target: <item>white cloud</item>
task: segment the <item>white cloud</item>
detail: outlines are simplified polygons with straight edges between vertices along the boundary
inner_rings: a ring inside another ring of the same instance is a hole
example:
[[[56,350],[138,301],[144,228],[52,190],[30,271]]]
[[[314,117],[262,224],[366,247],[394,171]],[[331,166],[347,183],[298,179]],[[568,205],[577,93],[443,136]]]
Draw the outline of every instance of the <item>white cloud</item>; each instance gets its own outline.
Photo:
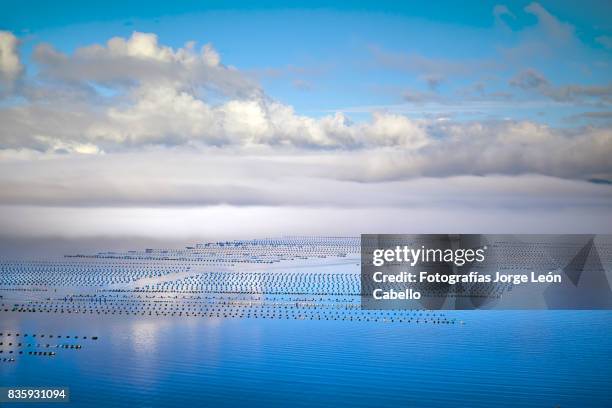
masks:
[[[19,40],[11,32],[5,31],[0,31],[0,83],[4,82],[9,84],[16,80],[23,72],[23,66],[20,61],[18,53],[18,48]]]
[[[194,42],[189,42],[182,48],[174,49],[159,44],[156,34],[134,32],[130,38],[113,37],[104,45],[97,44],[77,49],[71,56],[55,50],[52,45],[43,44],[36,47],[34,57],[41,68],[43,77],[71,82],[93,82],[107,86],[123,86],[128,87],[134,84],[160,85],[171,86],[183,90],[195,90],[201,86],[224,95],[246,97],[258,95],[261,91],[255,82],[234,68],[221,64],[220,56],[211,44],[206,44],[198,50]]]
[[[58,52],[49,45],[38,46],[34,55],[41,68],[40,81],[26,86],[28,103],[0,108],[0,149],[30,149],[45,152],[108,153],[151,146],[186,146],[197,148],[204,146],[271,146],[279,148],[350,150],[393,149],[389,161],[393,166],[382,163],[363,154],[365,162],[374,162],[370,173],[359,176],[365,179],[413,177],[420,175],[538,173],[556,176],[580,178],[594,174],[610,174],[610,164],[594,158],[610,153],[610,130],[587,129],[571,134],[529,122],[485,122],[459,123],[412,119],[404,115],[385,112],[374,113],[370,121],[354,123],[342,113],[316,118],[298,114],[290,106],[267,97],[257,84],[238,70],[222,64],[219,55],[209,43],[198,50],[193,41],[177,49],[160,44],[156,35],[135,32],[128,38],[113,37],[103,45],[97,44],[80,48],[70,55]],[[597,89],[572,87],[552,89],[544,77],[536,77],[532,74],[515,79],[518,86],[552,90],[556,98],[589,95],[601,97]],[[110,89],[111,96],[105,97],[91,89],[92,84]],[[533,4],[530,9],[544,20],[551,18]],[[571,157],[565,154],[570,149],[576,149]]]
[[[461,122],[411,119],[403,114],[375,113],[370,121],[353,123],[343,113],[316,118],[296,114],[291,107],[265,98],[247,99],[234,99],[215,105],[209,104],[189,93],[170,87],[141,87],[135,89],[125,103],[96,110],[74,107],[69,113],[58,106],[31,106],[0,110],[0,117],[4,125],[0,130],[0,147],[13,150],[28,149],[44,152],[108,152],[133,151],[149,146],[182,146],[198,150],[211,146],[238,149],[260,147],[276,149],[279,154],[290,150],[297,156],[311,157],[316,151],[327,150],[325,161],[331,156],[340,163],[357,159],[365,166],[346,170],[348,177],[364,181],[430,176],[540,173],[552,176],[570,178],[610,177],[612,173],[609,157],[612,157],[612,130],[608,128],[586,128],[571,130],[560,130],[528,121],[478,122]]]

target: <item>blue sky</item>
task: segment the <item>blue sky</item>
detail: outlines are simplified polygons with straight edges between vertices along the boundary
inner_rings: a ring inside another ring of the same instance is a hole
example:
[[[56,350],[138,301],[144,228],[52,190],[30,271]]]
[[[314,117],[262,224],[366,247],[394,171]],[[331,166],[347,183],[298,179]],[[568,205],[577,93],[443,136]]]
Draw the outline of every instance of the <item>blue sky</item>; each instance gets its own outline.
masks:
[[[535,13],[524,10],[532,2],[438,2],[428,5],[397,2],[292,2],[290,9],[277,2],[238,2],[228,6],[221,2],[134,2],[113,6],[112,2],[94,2],[85,9],[70,2],[55,4],[9,1],[0,26],[20,36],[23,44],[20,52],[30,71],[35,73],[37,68],[29,63],[32,49],[41,42],[51,43],[56,49],[69,53],[80,47],[105,41],[114,36],[129,37],[133,31],[156,33],[161,43],[177,48],[189,41],[213,44],[225,62],[257,78],[270,96],[294,107],[300,113],[318,117],[334,111],[345,111],[358,121],[373,110],[401,111],[413,116],[453,114],[458,118],[531,119],[562,126],[586,120],[577,116],[581,113],[606,110],[592,101],[581,103],[554,100],[536,93],[524,92],[508,82],[526,68],[536,70],[555,86],[577,85],[604,86],[611,83],[611,51],[602,38],[612,39],[612,23],[609,3],[604,1],[579,3],[569,1],[541,2],[541,7],[572,34],[562,37]],[[528,48],[538,42],[546,43],[546,50]],[[496,7],[504,6],[508,12],[495,16]],[[417,67],[419,59],[427,66]],[[514,58],[503,56],[515,52]]]

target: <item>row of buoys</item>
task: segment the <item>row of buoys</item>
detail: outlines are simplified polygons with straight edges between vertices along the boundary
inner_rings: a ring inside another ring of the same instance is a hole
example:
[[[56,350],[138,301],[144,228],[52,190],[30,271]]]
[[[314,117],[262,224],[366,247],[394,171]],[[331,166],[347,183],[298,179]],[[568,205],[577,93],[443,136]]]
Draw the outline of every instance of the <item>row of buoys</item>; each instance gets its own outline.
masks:
[[[43,356],[48,356],[52,357],[56,355],[56,352],[47,352],[35,351],[32,351],[28,352],[28,355]]]
[[[294,309],[333,309],[348,313],[355,311],[361,313],[368,312],[360,309],[360,300],[358,296],[349,297],[345,296],[336,297],[320,296],[244,296],[240,295],[232,296],[225,295],[213,296],[177,296],[155,295],[125,294],[120,297],[109,296],[101,294],[96,297],[80,298],[77,303],[73,297],[42,300],[21,305],[18,303],[14,304],[15,310],[36,311],[40,309],[53,309],[66,312],[84,309],[91,310],[95,309],[110,310],[116,309],[133,310],[200,310],[212,308],[271,308]],[[418,310],[404,310],[399,313],[426,313]],[[435,315],[436,311],[427,311],[427,313]]]
[[[5,287],[1,287],[4,286],[0,284],[0,290],[5,291],[25,292],[39,292],[48,291],[48,289],[46,288],[19,288]]]
[[[56,262],[27,261],[0,262],[0,286],[19,286],[73,286],[103,286],[111,284],[130,283],[140,279],[158,277],[168,274],[188,271],[190,267],[185,265],[178,265],[166,264],[153,267],[141,264],[134,265],[129,263],[114,263],[107,265],[93,265]]]
[[[392,318],[376,317],[367,317],[369,316],[358,317],[350,316],[346,317],[304,314],[302,315],[282,315],[246,313],[237,314],[219,313],[201,313],[193,312],[165,313],[151,312],[147,313],[127,312],[107,312],[98,314],[111,315],[140,316],[175,317],[234,318],[249,318],[310,320],[344,321],[384,322],[412,323],[435,324],[455,324],[455,319],[435,319]]]
[[[56,351],[49,351],[45,350],[41,351],[37,350],[31,351],[19,350],[19,348],[67,349],[74,350],[79,350],[84,347],[80,344],[71,344],[67,343],[59,344],[37,344],[29,343],[25,344],[20,342],[15,344],[11,342],[4,344],[4,342],[0,342],[0,354],[17,355],[44,356],[48,356],[52,357],[56,356]],[[44,337],[51,338],[79,339],[87,340],[88,336],[55,335],[35,334],[29,335],[25,332],[22,336],[21,333],[12,333],[0,333],[2,336],[19,338],[17,337],[44,338]],[[14,357],[0,359],[0,361],[7,362],[15,362]],[[90,336],[89,339],[93,340],[97,340],[99,336]],[[12,349],[4,349],[1,347],[12,347]]]
[[[268,264],[288,260],[333,257],[345,257],[349,254],[358,254],[360,250],[360,237],[291,237],[286,238],[255,240],[242,240],[222,242],[212,242],[199,244],[181,249],[158,249],[148,248],[138,251],[131,250],[124,252],[101,252],[95,255],[71,255],[70,258],[91,259],[99,260],[106,259],[115,261],[126,260],[139,262],[144,261],[170,261],[193,262],[197,264],[212,265],[253,263]]]
[[[158,293],[162,292],[179,293],[214,293],[255,294],[262,293],[280,295],[360,295],[360,275],[353,273],[348,274],[316,273],[294,273],[238,272],[207,272],[175,280],[135,288],[135,292],[149,292]]]
[[[310,303],[304,304],[289,302],[272,302],[232,303],[223,302],[215,303],[193,303],[186,305],[180,302],[159,304],[142,302],[138,303],[109,302],[98,304],[72,304],[66,305],[53,303],[43,304],[33,307],[15,305],[14,311],[30,312],[45,311],[52,311],[62,313],[78,312],[83,310],[88,311],[147,311],[151,310],[176,311],[241,310],[245,309],[256,310],[272,309],[290,311],[303,310],[340,313],[345,314],[370,314],[375,313],[391,315],[422,315],[423,311],[413,310],[406,310],[389,312],[362,310],[354,305],[326,303],[314,304]],[[427,312],[427,315],[436,316],[436,312]]]
[[[231,312],[226,310],[220,311],[208,310],[210,311],[149,311],[119,310],[97,310],[95,313],[99,315],[152,316],[175,317],[203,317],[246,318],[295,319],[322,320],[360,321],[391,322],[422,323],[445,324],[454,324],[454,319],[448,319],[443,317],[433,318],[419,318],[408,315],[394,315],[390,317],[382,314],[378,315],[366,314],[348,314],[317,312],[309,313],[297,310],[286,313],[265,312],[263,309],[258,312],[254,310],[248,311],[239,311]],[[80,310],[73,313],[92,314],[95,312],[86,310]],[[54,312],[51,310],[41,310],[41,312]]]
[[[27,355],[36,355],[55,356],[57,352],[53,351],[29,351],[28,350]],[[16,352],[14,350],[10,350],[6,353],[9,354],[22,355],[26,353],[22,350],[20,350]],[[0,350],[0,354],[4,354],[4,350]]]
[[[68,335],[64,335],[42,334],[32,334],[24,333],[22,334],[18,332],[16,333],[6,332],[8,333],[0,332],[0,337],[6,336],[7,338],[12,336],[17,337],[23,336],[21,337],[43,338],[47,337],[48,338],[52,338],[77,339],[84,339],[84,340],[88,339],[88,336]],[[90,336],[91,340],[96,340],[99,338],[96,336]],[[2,345],[1,341],[0,345]]]
[[[37,347],[42,348],[42,347],[47,348],[61,348],[59,347],[66,348],[59,344],[52,345],[47,343],[44,346],[40,344],[36,344],[28,343],[25,347],[29,348],[33,347]],[[22,347],[24,343],[18,343],[14,345],[16,346],[14,347]],[[13,343],[8,343],[7,346],[13,346]],[[3,343],[0,342],[0,346],[3,346]],[[81,349],[81,346],[77,347]],[[2,350],[0,350],[1,354]]]

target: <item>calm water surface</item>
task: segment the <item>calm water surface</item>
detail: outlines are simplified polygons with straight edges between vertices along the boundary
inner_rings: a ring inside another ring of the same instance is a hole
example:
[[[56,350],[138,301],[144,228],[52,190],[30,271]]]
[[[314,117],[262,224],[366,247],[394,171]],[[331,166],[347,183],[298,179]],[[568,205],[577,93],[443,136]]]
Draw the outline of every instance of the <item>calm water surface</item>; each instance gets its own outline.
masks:
[[[81,350],[64,350],[53,358],[27,356],[15,362],[0,364],[0,382],[5,386],[70,386],[72,406],[232,406],[269,407],[273,406],[430,407],[611,407],[612,379],[612,313],[549,311],[501,312],[447,312],[466,324],[446,325],[363,322],[242,319],[110,317],[61,316],[44,314],[0,313],[0,327],[3,331],[53,333],[100,337],[97,341],[87,341]]]

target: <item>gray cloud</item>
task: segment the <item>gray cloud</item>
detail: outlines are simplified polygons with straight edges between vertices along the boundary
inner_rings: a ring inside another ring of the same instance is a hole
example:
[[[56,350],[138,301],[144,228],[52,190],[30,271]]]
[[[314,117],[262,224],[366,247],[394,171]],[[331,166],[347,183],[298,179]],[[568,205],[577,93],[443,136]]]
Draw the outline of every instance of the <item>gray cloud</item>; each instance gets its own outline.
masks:
[[[521,29],[515,37],[519,40],[517,44],[508,48],[503,46],[498,49],[497,55],[488,58],[453,60],[441,58],[434,59],[420,54],[385,50],[377,46],[370,46],[370,53],[378,65],[386,68],[411,74],[416,73],[426,80],[430,86],[429,78],[434,78],[438,83],[452,77],[457,78],[480,78],[484,75],[498,75],[502,72],[522,67],[527,58],[532,60],[550,57],[551,52],[562,50],[565,54],[570,48],[573,52],[578,45],[574,27],[570,24],[559,20],[538,3],[532,3],[525,7],[524,11],[537,17],[537,24]],[[510,29],[502,18],[507,17],[514,18],[512,11],[505,5],[496,5],[493,10],[493,15],[497,22],[506,29]]]
[[[576,115],[576,117],[579,117],[593,119],[600,119],[604,120],[608,119],[612,119],[612,112],[610,111],[595,111],[591,112],[586,112]]]
[[[493,14],[496,19],[500,20],[502,17],[507,16],[513,18],[515,18],[515,16],[509,9],[506,5],[495,5],[493,10]]]
[[[308,81],[301,79],[294,79],[292,82],[293,87],[299,90],[304,91],[308,91],[312,90],[312,86]]]
[[[595,39],[598,43],[602,45],[607,49],[612,49],[612,36],[607,36],[603,35],[605,36],[599,36]]]
[[[553,86],[544,75],[533,69],[528,69],[521,72],[509,80],[509,85],[520,88],[524,90],[533,90],[556,101],[563,102],[568,102],[586,100],[593,100],[597,102],[609,104],[612,103],[612,84],[605,85],[591,86],[579,85],[573,84],[561,86]]]
[[[521,72],[511,79],[509,82],[510,85],[529,90],[544,87],[550,86],[548,81],[542,74],[537,71],[533,69],[528,69]]]
[[[578,100],[586,98],[589,99],[593,99],[596,101],[607,104],[612,103],[612,84],[607,85],[597,86],[571,85],[562,86],[546,90],[545,94],[557,101],[565,102]]]
[[[554,16],[538,3],[534,2],[524,8],[525,12],[535,15],[538,19],[538,21],[541,26],[550,37],[562,41],[566,41],[573,38],[574,34],[574,27],[570,24],[561,21]]]
[[[476,60],[458,61],[447,59],[433,59],[419,54],[388,51],[376,46],[371,46],[369,49],[376,63],[383,67],[408,73],[415,73],[420,75],[427,80],[427,78],[435,78],[438,83],[442,82],[449,77],[471,77],[477,74],[497,67],[499,63],[493,60]]]
[[[437,93],[433,92],[425,92],[411,89],[407,89],[402,92],[402,97],[404,101],[418,105],[429,103],[443,103],[447,100]]]
[[[439,83],[444,82],[449,84],[449,89],[444,98],[426,90],[413,89],[407,92],[401,87],[396,88],[396,96],[411,104],[419,104],[428,103],[446,105],[451,103],[466,104],[475,100],[485,101],[493,103],[501,98],[510,99],[526,95],[510,93],[506,86],[508,82],[514,90],[530,91],[552,101],[578,105],[609,104],[612,100],[612,84],[552,84],[545,75],[533,69],[525,69],[525,60],[536,66],[548,66],[551,60],[577,61],[567,66],[573,69],[580,64],[580,69],[584,72],[595,68],[589,64],[583,64],[584,56],[594,52],[583,44],[577,36],[572,25],[557,18],[538,3],[531,3],[522,10],[526,13],[537,17],[537,23],[513,31],[508,24],[509,20],[515,17],[510,8],[504,5],[496,5],[493,10],[498,29],[502,29],[506,35],[511,34],[514,41],[503,42],[491,56],[477,59],[464,58],[460,60],[434,59],[416,53],[393,50],[386,50],[376,46],[370,46],[371,55],[378,66],[407,74],[407,78],[413,75],[425,80],[429,91],[436,90]],[[469,79],[477,83],[488,82],[487,86],[488,92],[469,93],[462,89],[452,89],[450,85],[456,82],[450,79]],[[518,70],[519,74],[508,80],[503,79],[507,75]],[[607,39],[600,37],[597,41],[605,45]],[[597,58],[606,59],[600,52]]]
[[[431,90],[437,90],[440,85],[445,81],[442,77],[434,75],[428,75],[424,78],[428,86]]]

